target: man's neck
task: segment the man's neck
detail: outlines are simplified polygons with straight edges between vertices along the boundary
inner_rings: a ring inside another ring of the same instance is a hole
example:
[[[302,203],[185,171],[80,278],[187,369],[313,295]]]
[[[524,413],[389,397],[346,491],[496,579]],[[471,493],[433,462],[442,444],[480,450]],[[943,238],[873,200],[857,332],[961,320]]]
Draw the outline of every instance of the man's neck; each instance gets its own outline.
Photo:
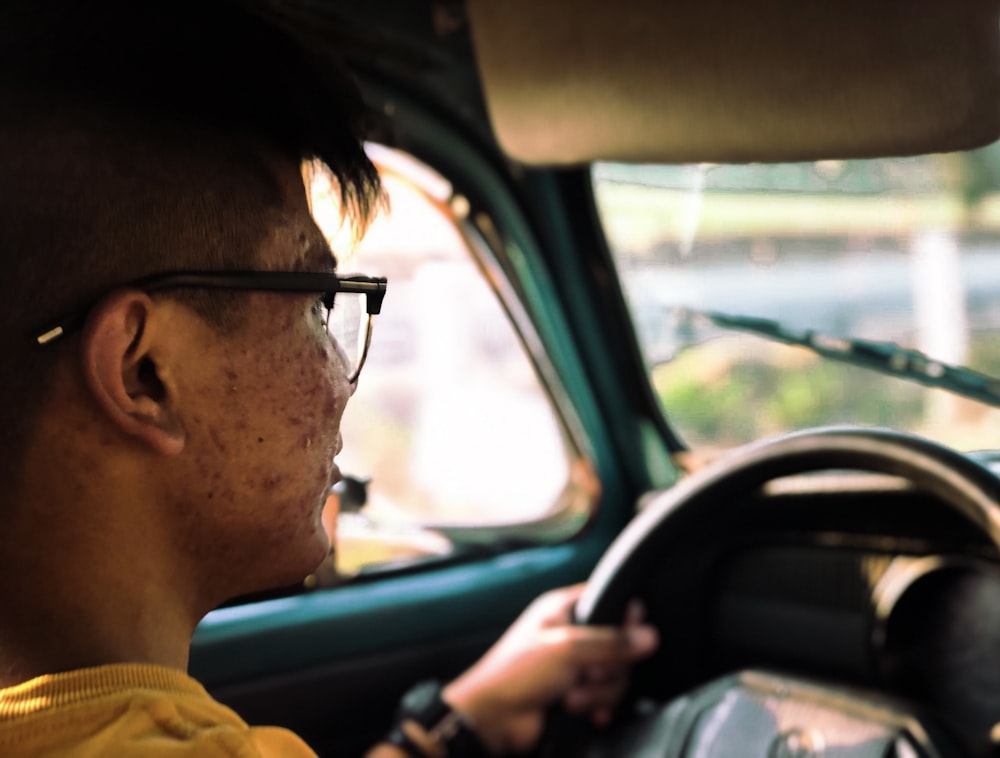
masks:
[[[187,669],[187,646],[137,645],[134,640],[108,639],[101,636],[101,631],[91,627],[83,636],[77,631],[59,631],[59,625],[49,624],[43,626],[29,623],[25,627],[36,632],[29,639],[19,631],[5,627],[0,630],[0,688],[16,685],[45,674],[61,673],[115,663],[143,663],[164,666],[182,671]]]
[[[195,601],[184,589],[191,584],[167,561],[168,551],[158,544],[154,524],[147,524],[143,534],[125,541],[120,534],[106,540],[108,517],[98,509],[87,511],[87,504],[66,499],[59,505],[73,514],[60,512],[60,507],[24,509],[4,527],[8,531],[0,546],[0,633],[0,686],[9,686],[41,675],[112,663],[151,663],[186,671],[191,636],[200,617]],[[60,519],[59,527],[38,523],[36,514],[41,510],[48,520]]]
[[[46,673],[55,673],[112,663],[147,663],[186,671],[191,637],[197,620],[180,605],[150,584],[142,591],[129,592],[120,585],[116,587],[98,572],[84,572],[68,560],[61,576],[47,576],[42,572],[24,571],[23,564],[0,580],[0,686],[10,686]]]

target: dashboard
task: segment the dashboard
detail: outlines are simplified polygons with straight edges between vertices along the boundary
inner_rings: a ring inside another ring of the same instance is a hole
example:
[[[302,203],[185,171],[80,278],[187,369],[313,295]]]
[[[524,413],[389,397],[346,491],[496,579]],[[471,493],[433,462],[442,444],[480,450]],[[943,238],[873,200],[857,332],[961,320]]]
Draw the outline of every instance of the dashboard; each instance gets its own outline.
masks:
[[[798,755],[840,754],[816,746],[845,745],[846,733],[856,746],[842,755],[925,754],[926,733],[939,731],[961,747],[957,754],[993,755],[1000,717],[1000,563],[997,550],[981,530],[936,497],[895,476],[848,471],[824,471],[775,479],[726,510],[727,517],[671,551],[642,579],[640,593],[663,636],[662,648],[650,665],[637,672],[637,708],[647,713],[631,721],[629,734],[615,739],[616,751],[662,734],[683,734],[695,756],[698,737],[716,715],[713,749],[724,749],[727,736],[759,734],[774,744],[761,754]],[[994,453],[970,455],[1000,478],[1000,458]],[[875,734],[889,745],[902,738],[894,753],[881,752]],[[811,714],[801,723],[788,715],[789,709]],[[862,720],[876,742],[860,740]],[[677,719],[688,720],[679,733]]]

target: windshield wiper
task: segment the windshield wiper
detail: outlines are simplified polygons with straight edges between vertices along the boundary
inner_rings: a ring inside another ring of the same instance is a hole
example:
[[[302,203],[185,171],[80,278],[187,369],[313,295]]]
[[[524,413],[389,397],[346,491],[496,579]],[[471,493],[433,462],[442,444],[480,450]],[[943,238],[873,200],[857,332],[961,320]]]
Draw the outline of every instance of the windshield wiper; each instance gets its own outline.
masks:
[[[682,308],[681,313],[686,316],[702,316],[721,328],[747,332],[773,340],[804,347],[821,356],[911,380],[932,387],[942,388],[996,407],[1000,407],[1000,380],[965,367],[952,365],[936,360],[917,350],[900,347],[894,343],[856,338],[844,338],[823,334],[810,329],[804,330],[792,329],[774,320],[758,317]]]

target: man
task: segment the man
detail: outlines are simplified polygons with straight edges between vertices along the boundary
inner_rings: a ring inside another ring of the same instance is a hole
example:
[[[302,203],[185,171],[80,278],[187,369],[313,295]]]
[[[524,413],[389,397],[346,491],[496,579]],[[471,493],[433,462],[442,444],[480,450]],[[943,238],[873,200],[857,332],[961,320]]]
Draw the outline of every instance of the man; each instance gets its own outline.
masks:
[[[301,50],[271,25],[226,5],[178,1],[156,9],[143,2],[9,1],[0,20],[0,248],[5,272],[0,287],[3,361],[0,377],[4,530],[0,533],[0,737],[1,755],[310,755],[307,746],[285,730],[248,727],[184,674],[192,632],[204,614],[236,595],[296,582],[320,564],[329,549],[320,514],[341,445],[339,421],[354,387],[341,351],[330,339],[323,320],[339,286],[333,257],[309,212],[302,176],[302,161],[320,160],[338,180],[347,215],[360,232],[379,201],[378,177],[358,143],[357,93],[339,69],[313,67]],[[623,629],[578,629],[568,622],[577,588],[542,597],[479,663],[443,690],[442,699],[475,734],[469,743],[495,755],[528,749],[539,740],[545,710],[556,701],[604,721],[623,688],[628,665],[656,647],[655,634],[633,614]],[[417,719],[402,720],[389,742],[372,748],[372,756],[436,755],[446,740]],[[211,272],[195,282],[162,277],[177,271]],[[315,275],[291,282],[286,272]]]

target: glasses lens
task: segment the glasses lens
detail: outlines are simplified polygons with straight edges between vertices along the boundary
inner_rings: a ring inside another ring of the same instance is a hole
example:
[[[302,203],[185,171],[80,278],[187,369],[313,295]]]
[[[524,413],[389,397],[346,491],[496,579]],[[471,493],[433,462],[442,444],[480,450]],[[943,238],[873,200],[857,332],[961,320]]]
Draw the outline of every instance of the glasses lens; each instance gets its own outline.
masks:
[[[365,309],[364,295],[355,293],[339,292],[335,296],[333,308],[329,315],[327,327],[331,337],[335,340],[346,360],[349,372],[353,374],[357,368],[362,354],[366,332],[367,315]]]

